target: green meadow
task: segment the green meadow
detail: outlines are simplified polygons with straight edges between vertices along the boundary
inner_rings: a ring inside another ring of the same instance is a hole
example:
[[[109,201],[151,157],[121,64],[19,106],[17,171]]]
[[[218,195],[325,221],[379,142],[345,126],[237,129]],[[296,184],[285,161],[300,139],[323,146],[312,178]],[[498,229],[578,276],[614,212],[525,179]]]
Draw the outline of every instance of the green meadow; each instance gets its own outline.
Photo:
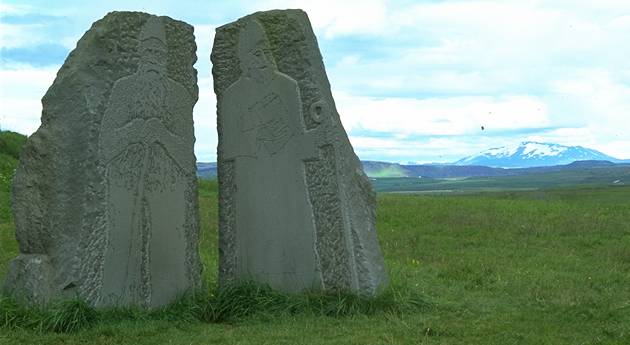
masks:
[[[391,280],[391,287],[379,298],[369,299],[343,294],[288,296],[253,285],[222,291],[216,289],[217,255],[217,182],[201,180],[199,193],[202,227],[200,250],[203,256],[206,292],[194,298],[186,298],[163,310],[148,312],[133,309],[96,311],[79,301],[70,301],[39,309],[24,309],[6,298],[0,299],[0,344],[386,344],[630,344],[630,186],[572,187],[526,191],[479,192],[459,194],[399,194],[379,193],[378,198],[378,232]],[[11,165],[8,156],[1,156],[0,197],[0,280],[4,279],[9,262],[17,253],[14,226],[8,209]]]
[[[559,188],[572,188],[578,186],[595,188],[602,187],[617,187],[625,185],[630,181],[630,165],[619,165],[619,166],[553,171],[516,176],[475,177],[455,178],[431,178],[399,177],[387,177],[371,179],[376,192],[401,192],[438,193],[498,191],[533,190]]]

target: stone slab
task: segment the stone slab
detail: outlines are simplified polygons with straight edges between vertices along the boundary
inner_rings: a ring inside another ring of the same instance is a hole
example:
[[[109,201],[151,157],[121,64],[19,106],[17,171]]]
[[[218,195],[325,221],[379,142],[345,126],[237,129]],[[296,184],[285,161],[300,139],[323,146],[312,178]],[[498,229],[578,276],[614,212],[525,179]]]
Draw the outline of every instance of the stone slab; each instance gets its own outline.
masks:
[[[30,303],[43,304],[55,299],[79,297],[96,306],[135,306],[154,308],[168,304],[181,295],[199,288],[201,267],[197,248],[199,227],[192,109],[198,98],[197,76],[193,65],[196,60],[196,49],[192,26],[180,21],[138,12],[112,12],[97,22],[84,34],[59,71],[53,84],[42,99],[43,106],[41,127],[27,140],[13,182],[13,209],[20,254],[11,264],[5,285],[6,292]]]
[[[218,149],[220,264],[219,280],[222,285],[249,280],[253,280],[287,292],[300,292],[310,290],[345,290],[373,296],[387,285],[388,280],[375,228],[375,194],[348,139],[337,112],[316,40],[306,13],[300,10],[275,10],[252,14],[217,29],[212,54],[214,87],[217,98],[219,142]]]

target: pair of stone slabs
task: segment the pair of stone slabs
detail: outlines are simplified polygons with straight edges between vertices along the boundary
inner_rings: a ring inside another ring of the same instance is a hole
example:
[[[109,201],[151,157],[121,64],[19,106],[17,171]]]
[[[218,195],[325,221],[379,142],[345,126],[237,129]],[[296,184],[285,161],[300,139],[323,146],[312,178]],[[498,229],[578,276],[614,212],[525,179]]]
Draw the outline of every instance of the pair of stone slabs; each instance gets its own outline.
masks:
[[[55,298],[80,297],[95,306],[137,305],[150,308],[166,305],[182,294],[201,288],[201,265],[198,251],[199,225],[192,111],[198,97],[193,28],[183,22],[136,12],[113,12],[94,24],[67,59],[43,100],[42,125],[26,144],[13,183],[13,209],[20,255],[11,263],[5,285],[6,292],[34,303],[45,303]],[[219,281],[222,286],[250,279],[289,293],[310,290],[349,290],[372,296],[386,285],[387,278],[375,231],[375,196],[339,120],[314,34],[305,13],[298,10],[259,12],[217,29],[212,56],[215,91],[218,100],[219,254]]]

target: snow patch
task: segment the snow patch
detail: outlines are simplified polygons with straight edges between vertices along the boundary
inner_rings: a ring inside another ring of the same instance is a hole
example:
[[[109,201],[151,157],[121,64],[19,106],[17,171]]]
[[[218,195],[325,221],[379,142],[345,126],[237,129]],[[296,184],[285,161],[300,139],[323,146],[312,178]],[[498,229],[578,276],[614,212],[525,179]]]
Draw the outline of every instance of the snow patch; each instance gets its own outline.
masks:
[[[564,146],[544,144],[540,143],[529,142],[524,144],[524,149],[522,153],[523,155],[527,155],[527,157],[544,156],[557,156],[565,151],[569,148]]]
[[[489,149],[483,152],[484,155],[489,156],[502,157],[511,156],[517,153],[519,148],[519,146],[513,146],[511,147],[502,147]]]
[[[513,168],[517,167],[544,166],[567,164],[580,160],[609,160],[613,161],[615,159],[595,150],[584,148],[580,146],[566,146],[557,144],[526,141],[514,146],[496,147],[481,152],[475,155],[466,157],[456,162],[457,165],[482,165],[496,167]]]

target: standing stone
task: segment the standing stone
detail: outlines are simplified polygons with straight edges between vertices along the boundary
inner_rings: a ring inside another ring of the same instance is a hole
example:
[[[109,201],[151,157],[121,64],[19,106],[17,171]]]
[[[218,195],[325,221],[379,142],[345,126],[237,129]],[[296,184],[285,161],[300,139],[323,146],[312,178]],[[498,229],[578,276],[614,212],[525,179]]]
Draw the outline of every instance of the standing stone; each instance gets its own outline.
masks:
[[[163,306],[188,291],[199,288],[201,267],[197,248],[199,228],[192,111],[198,97],[195,68],[196,52],[192,26],[179,21],[137,12],[112,12],[97,22],[85,33],[67,59],[43,99],[42,125],[29,139],[23,151],[13,184],[13,209],[20,254],[11,264],[5,286],[7,292],[21,299],[40,304],[59,298],[81,298],[95,306],[138,306],[148,308]]]
[[[377,294],[388,282],[375,228],[375,195],[343,128],[336,109],[317,43],[306,13],[299,10],[257,12],[217,29],[212,55],[215,92],[217,96],[219,141],[218,150],[220,259],[219,280],[222,285],[252,279],[288,293],[309,290],[348,290],[367,295]]]

